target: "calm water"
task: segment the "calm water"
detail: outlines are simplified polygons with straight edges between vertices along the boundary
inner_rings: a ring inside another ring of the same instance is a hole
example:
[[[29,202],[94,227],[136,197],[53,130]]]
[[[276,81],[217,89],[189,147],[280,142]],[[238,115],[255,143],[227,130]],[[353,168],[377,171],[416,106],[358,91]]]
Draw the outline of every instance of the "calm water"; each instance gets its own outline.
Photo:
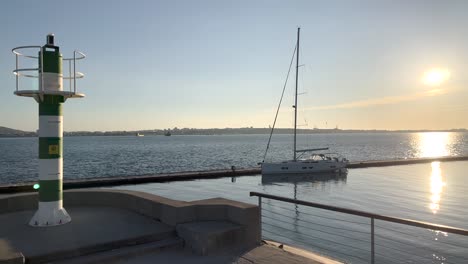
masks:
[[[280,178],[263,178],[259,176],[151,184],[118,187],[122,189],[140,190],[174,199],[193,200],[215,197],[223,197],[257,204],[257,199],[248,197],[251,190],[399,217],[425,221],[468,229],[468,210],[465,203],[468,199],[467,162],[434,163],[380,168],[354,169],[344,176],[327,178],[303,177],[286,180]],[[185,171],[254,166],[262,159],[268,135],[226,135],[222,136],[193,136],[97,137],[64,137],[64,179],[138,175],[168,172]],[[263,237],[310,249],[353,263],[368,263],[370,258],[369,233],[369,220],[264,199],[263,210]],[[444,133],[397,133],[375,134],[371,133],[347,134],[299,135],[299,145],[304,148],[329,146],[332,150],[342,154],[353,161],[396,159],[424,157],[468,155],[468,133]],[[376,246],[378,263],[468,263],[468,240],[455,235],[423,229],[405,227],[376,221]],[[37,138],[1,138],[0,143],[0,183],[10,183],[37,180]],[[292,156],[292,137],[287,135],[276,135],[273,139],[271,150],[267,159],[273,160],[288,159]]]
[[[169,137],[159,136],[131,137],[64,137],[64,179],[70,179],[150,174],[168,172],[201,170],[237,167],[253,167],[262,159],[269,135],[222,135],[218,136],[173,136]],[[299,149],[304,148],[329,146],[331,150],[342,154],[352,161],[413,158],[420,157],[468,155],[468,133],[390,133],[328,134],[298,135]],[[11,183],[29,181],[35,181],[37,177],[38,151],[37,138],[0,138],[0,183]],[[290,159],[292,155],[292,135],[274,135],[273,140],[267,160],[277,160]]]
[[[272,178],[257,176],[163,183],[157,183],[118,187],[118,189],[138,190],[170,198],[189,201],[217,197],[221,197],[257,204],[257,197],[249,197],[249,192],[254,191],[360,210],[398,217],[435,223],[468,229],[468,209],[465,204],[468,199],[467,162],[432,162],[434,163],[376,168],[350,169],[347,175],[324,178],[313,176],[305,176],[289,179],[278,177]],[[271,200],[263,200],[263,237],[309,249],[353,263],[368,263],[370,259],[370,251],[369,219],[348,216]],[[376,220],[376,241],[377,263],[468,263],[468,238],[446,233],[388,223]]]

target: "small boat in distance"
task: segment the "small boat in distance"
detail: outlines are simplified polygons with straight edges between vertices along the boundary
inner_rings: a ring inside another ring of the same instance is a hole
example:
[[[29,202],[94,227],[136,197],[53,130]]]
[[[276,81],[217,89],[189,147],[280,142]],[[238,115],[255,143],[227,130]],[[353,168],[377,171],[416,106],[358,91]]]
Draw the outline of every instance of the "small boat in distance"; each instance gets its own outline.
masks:
[[[166,130],[168,131],[165,131],[164,136],[171,136],[171,134],[170,130]]]
[[[297,150],[297,113],[298,79],[299,57],[299,46],[300,28],[298,28],[297,35],[297,40],[295,49],[296,65],[295,101],[294,107],[294,141],[293,158],[292,160],[276,162],[265,162],[265,158],[268,151],[275,125],[277,116],[282,99],[280,101],[274,123],[273,124],[265,154],[264,159],[261,163],[261,169],[262,175],[275,174],[294,174],[307,173],[307,174],[320,172],[321,173],[339,172],[346,171],[346,167],[348,163],[347,159],[336,154],[332,153],[319,153],[316,151],[321,151],[328,150],[328,148],[321,148]],[[312,153],[307,157],[302,157],[307,153]],[[286,83],[283,89],[283,95],[286,85]],[[293,61],[291,60],[290,70]],[[288,78],[289,76],[289,70],[288,72]]]
[[[136,133],[135,137],[136,136],[139,137],[143,137],[144,135],[145,134]]]

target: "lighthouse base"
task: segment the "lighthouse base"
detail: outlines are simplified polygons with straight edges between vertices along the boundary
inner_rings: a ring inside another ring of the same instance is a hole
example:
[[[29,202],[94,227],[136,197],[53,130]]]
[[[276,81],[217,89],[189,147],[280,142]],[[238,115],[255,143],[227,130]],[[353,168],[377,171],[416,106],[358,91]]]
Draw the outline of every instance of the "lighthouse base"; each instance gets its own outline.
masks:
[[[71,217],[70,217],[65,209],[62,204],[63,202],[61,199],[60,201],[48,202],[39,202],[39,207],[31,220],[30,219],[29,225],[35,227],[42,227],[55,226],[65,224],[71,221]]]

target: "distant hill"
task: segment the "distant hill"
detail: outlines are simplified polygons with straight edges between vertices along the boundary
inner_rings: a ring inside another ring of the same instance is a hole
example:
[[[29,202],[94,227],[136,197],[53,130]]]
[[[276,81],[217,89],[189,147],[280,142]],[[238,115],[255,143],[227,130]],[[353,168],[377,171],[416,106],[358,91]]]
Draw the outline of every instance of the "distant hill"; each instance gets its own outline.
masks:
[[[29,137],[36,136],[36,134],[35,132],[31,132],[19,130],[14,129],[1,126],[0,127],[0,137]]]

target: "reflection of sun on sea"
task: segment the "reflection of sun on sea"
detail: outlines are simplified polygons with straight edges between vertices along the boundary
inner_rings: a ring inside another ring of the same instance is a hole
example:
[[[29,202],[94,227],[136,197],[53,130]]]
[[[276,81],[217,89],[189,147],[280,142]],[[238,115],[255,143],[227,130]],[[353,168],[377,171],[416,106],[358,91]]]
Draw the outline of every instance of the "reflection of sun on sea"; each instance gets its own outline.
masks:
[[[419,155],[417,155],[421,158],[428,157],[435,157],[446,156],[450,154],[449,147],[452,140],[450,132],[426,132],[422,133],[417,133],[417,140],[416,144],[418,149]]]
[[[443,187],[445,186],[445,182],[443,180],[440,166],[440,162],[432,162],[431,167],[432,165],[432,170],[430,179],[431,181],[430,187],[431,195],[430,199],[431,201],[429,208],[435,215],[440,208],[441,193],[442,195]]]

